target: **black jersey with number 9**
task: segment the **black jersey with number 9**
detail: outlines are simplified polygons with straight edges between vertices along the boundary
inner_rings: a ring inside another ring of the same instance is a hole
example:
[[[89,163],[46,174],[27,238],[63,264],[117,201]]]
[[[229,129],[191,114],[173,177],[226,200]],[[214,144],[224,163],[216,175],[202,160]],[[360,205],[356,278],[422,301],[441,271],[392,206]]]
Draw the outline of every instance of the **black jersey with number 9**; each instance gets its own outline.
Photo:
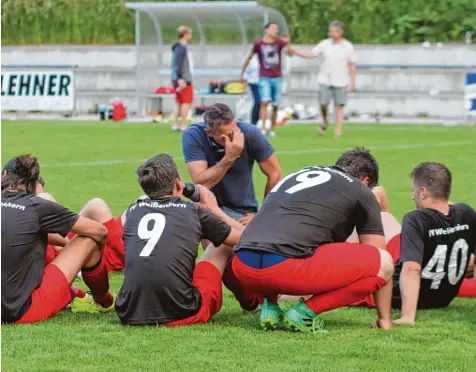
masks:
[[[356,226],[358,234],[373,234],[384,235],[378,203],[373,193],[363,183],[336,167],[330,167],[310,166],[288,176],[278,183],[268,195],[258,213],[244,231],[236,250],[244,249],[272,253],[291,258],[305,258],[313,255],[318,246],[328,243],[344,242]]]
[[[128,208],[124,228],[125,263],[123,284],[116,301],[116,311],[123,324],[145,324],[164,323],[187,318],[196,314],[201,307],[201,296],[197,288],[192,285],[193,273],[199,244],[202,239],[208,239],[217,247],[229,236],[231,228],[210,212],[193,204],[175,197],[155,200],[147,199],[137,201]]]

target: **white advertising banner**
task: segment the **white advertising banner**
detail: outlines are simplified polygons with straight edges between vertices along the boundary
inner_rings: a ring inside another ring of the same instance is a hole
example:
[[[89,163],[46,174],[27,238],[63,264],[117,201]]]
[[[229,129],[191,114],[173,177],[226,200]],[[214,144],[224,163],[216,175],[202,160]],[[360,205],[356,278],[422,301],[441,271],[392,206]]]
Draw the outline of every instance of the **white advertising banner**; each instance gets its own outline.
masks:
[[[1,77],[1,111],[58,111],[65,112],[74,110],[74,97],[75,93],[74,84],[74,73],[72,70],[56,69],[14,69],[2,68]]]

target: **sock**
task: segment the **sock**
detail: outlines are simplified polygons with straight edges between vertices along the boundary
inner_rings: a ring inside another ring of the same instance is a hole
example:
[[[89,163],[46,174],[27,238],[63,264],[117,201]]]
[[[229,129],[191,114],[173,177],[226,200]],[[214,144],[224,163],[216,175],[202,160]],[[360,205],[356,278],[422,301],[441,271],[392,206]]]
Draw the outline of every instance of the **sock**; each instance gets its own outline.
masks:
[[[366,278],[360,279],[342,288],[314,296],[305,302],[306,305],[317,314],[318,314],[345,306],[349,305],[363,299],[368,295],[374,293],[384,286],[385,286],[386,282],[383,278],[377,277]]]
[[[109,291],[109,282],[107,269],[105,264],[101,257],[97,264],[90,268],[82,268],[82,276],[83,280],[86,284],[90,290],[94,301],[103,307],[106,308],[111,306],[113,302],[113,298]]]
[[[108,256],[108,264],[110,271],[122,270],[124,266],[124,251],[123,232],[123,228],[122,224],[119,219],[117,220],[113,218],[103,224],[108,231],[108,235],[106,243],[114,252]]]
[[[243,287],[229,265],[225,270],[222,278],[224,286],[233,293],[237,301],[239,302],[242,309],[248,311],[254,311],[259,305],[263,303],[263,296],[253,292]]]
[[[73,285],[70,286],[71,294],[73,299],[77,297],[79,298],[83,298],[85,297],[85,293],[82,289],[78,288]]]

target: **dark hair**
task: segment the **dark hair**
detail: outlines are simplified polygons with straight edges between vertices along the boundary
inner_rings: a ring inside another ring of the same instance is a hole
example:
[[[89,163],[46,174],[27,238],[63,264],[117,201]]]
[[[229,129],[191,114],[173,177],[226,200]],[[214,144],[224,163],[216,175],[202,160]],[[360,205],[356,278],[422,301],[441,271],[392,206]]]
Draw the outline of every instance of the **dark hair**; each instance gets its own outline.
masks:
[[[25,191],[28,193],[33,194],[38,180],[40,169],[38,159],[30,154],[23,154],[9,160],[3,169],[3,172],[1,182],[1,189],[3,190],[8,189],[20,191]]]
[[[264,30],[266,30],[272,25],[279,25],[275,22],[271,21],[272,22],[267,22],[264,27]]]
[[[172,157],[166,154],[159,154],[148,160],[141,166],[137,169],[138,181],[141,187],[147,196],[153,199],[169,195],[173,193],[175,179],[180,178],[177,167]]]
[[[211,106],[204,112],[203,117],[208,129],[212,132],[215,132],[216,128],[221,125],[231,123],[234,119],[234,115],[231,109],[227,105],[220,103],[216,103]]]
[[[416,185],[427,189],[432,197],[442,200],[448,200],[450,196],[452,181],[452,175],[449,169],[443,164],[435,162],[423,162],[416,166],[412,171],[410,175]]]
[[[371,188],[378,185],[379,177],[379,167],[377,161],[370,153],[370,151],[362,147],[357,147],[344,153],[338,158],[335,165],[341,168],[351,175],[357,178],[368,177],[368,186]]]
[[[42,176],[38,176],[38,180],[37,181],[40,185],[44,187],[46,183],[43,177]]]

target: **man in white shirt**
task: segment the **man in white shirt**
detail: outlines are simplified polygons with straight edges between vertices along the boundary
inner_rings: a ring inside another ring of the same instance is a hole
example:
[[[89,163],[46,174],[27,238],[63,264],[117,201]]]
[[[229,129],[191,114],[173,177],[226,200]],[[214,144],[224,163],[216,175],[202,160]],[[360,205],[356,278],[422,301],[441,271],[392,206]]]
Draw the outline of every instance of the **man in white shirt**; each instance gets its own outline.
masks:
[[[331,95],[336,108],[336,125],[335,136],[340,138],[342,131],[342,127],[344,116],[344,106],[347,100],[347,92],[350,86],[351,91],[355,91],[356,63],[356,55],[353,45],[347,40],[343,38],[344,30],[344,24],[339,21],[333,21],[329,27],[329,38],[322,41],[310,51],[303,51],[293,50],[295,55],[305,58],[316,58],[322,55],[323,59],[318,78],[319,86],[319,101],[323,118],[323,123],[319,129],[319,134],[324,135],[328,126],[327,113],[327,108],[330,102]],[[349,80],[349,71],[351,77]]]

